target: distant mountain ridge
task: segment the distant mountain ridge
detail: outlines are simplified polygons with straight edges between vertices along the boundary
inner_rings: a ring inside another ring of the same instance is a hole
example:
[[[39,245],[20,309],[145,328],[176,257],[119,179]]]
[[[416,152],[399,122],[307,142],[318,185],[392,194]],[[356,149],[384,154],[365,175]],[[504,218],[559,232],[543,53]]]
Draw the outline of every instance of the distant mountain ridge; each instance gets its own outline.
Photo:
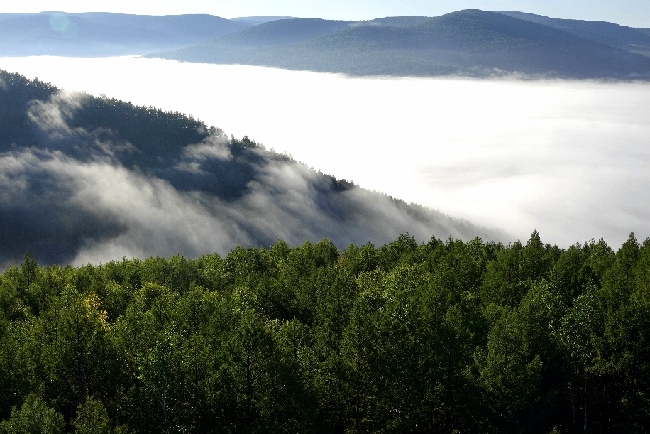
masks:
[[[334,21],[317,18],[290,18],[270,21],[224,36],[219,39],[221,43],[236,46],[248,46],[261,47],[279,45],[294,44],[307,41],[334,33],[349,27],[351,23],[344,21]]]
[[[49,55],[60,55],[82,57],[95,57],[131,54],[142,54],[154,51],[176,48],[241,30],[252,25],[244,22],[234,21],[209,15],[150,16],[108,13],[84,13],[74,14],[59,12],[44,12],[37,14],[0,14],[0,56]]]
[[[476,10],[466,10],[431,18],[421,17],[375,20],[368,22],[343,24],[335,31],[306,40],[296,41],[282,45],[263,46],[262,38],[241,43],[244,34],[254,34],[254,28],[168,53],[153,55],[180,60],[195,62],[249,64],[285,68],[347,73],[357,75],[408,75],[424,76],[457,75],[477,77],[502,76],[516,74],[533,77],[626,79],[635,78],[650,79],[650,58],[624,49],[618,39],[608,33],[619,26],[592,27],[592,33],[572,31],[499,13]],[[303,19],[265,23],[280,33],[282,27],[308,25]],[[617,45],[606,44],[602,41],[618,41]],[[646,38],[642,32],[637,32],[639,40]],[[237,50],[233,41],[237,41]]]
[[[500,12],[506,15],[516,18],[536,23],[563,30],[589,40],[624,49],[634,53],[650,54],[650,33],[644,32],[648,29],[638,29],[602,21],[586,21],[567,19],[552,18],[529,13],[517,12]]]
[[[244,17],[239,17],[230,19],[233,21],[241,22],[253,25],[257,25],[262,24],[266,22],[274,21],[282,19],[291,19],[296,17],[288,16],[248,16]]]
[[[228,19],[207,15],[147,16],[102,13],[68,14],[53,12],[37,14],[0,14],[0,56],[18,56],[43,54],[74,56],[99,56],[141,54],[190,62],[257,65],[293,69],[344,73],[357,75],[502,77],[512,75],[536,78],[602,79],[650,79],[650,30],[630,28],[613,23],[558,19],[520,12],[488,12],[477,10],[464,10],[437,17],[410,16],[378,18],[366,21],[336,21],[317,18],[267,17],[247,17]]]

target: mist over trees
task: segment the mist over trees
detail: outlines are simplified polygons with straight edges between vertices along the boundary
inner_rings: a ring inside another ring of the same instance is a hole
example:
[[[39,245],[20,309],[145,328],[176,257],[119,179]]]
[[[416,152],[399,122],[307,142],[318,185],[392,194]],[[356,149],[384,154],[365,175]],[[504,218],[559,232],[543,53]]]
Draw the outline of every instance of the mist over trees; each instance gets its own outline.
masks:
[[[384,245],[351,245],[340,251],[327,239],[293,248],[279,240],[268,248],[235,248],[224,256],[209,254],[193,260],[180,256],[113,261],[100,265],[42,267],[27,254],[21,265],[8,268],[0,277],[0,432],[300,432],[459,432],[516,433],[643,432],[650,421],[648,335],[649,329],[648,267],[650,240],[639,243],[633,234],[616,252],[603,241],[591,241],[564,249],[544,243],[536,231],[528,241],[504,245],[492,242],[431,239],[422,245],[406,234]]]
[[[212,252],[225,253],[237,246],[270,246],[280,237],[292,246],[329,237],[339,249],[350,243],[383,243],[403,232],[410,232],[420,241],[427,239],[432,231],[463,239],[480,236],[493,240],[506,240],[504,233],[478,227],[420,206],[407,204],[383,194],[362,189],[352,183],[317,172],[285,155],[272,152],[248,138],[229,138],[220,130],[181,113],[140,106],[111,98],[64,92],[38,80],[30,80],[20,75],[0,72],[0,187],[0,269],[20,262],[23,254],[28,251],[42,264],[96,263],[124,257],[167,256],[177,254],[193,257]]]

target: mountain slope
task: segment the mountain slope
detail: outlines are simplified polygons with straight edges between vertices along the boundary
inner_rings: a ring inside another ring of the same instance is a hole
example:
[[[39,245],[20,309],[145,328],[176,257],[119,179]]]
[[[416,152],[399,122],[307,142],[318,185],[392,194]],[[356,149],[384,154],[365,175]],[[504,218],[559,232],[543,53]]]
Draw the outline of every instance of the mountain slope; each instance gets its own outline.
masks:
[[[295,17],[287,16],[248,16],[244,17],[239,17],[230,19],[233,21],[246,23],[252,25],[257,25],[272,21],[284,19],[290,19]]]
[[[388,19],[345,26],[335,31],[303,41],[292,41],[284,44],[250,45],[244,50],[235,41],[237,35],[232,35],[161,55],[161,57],[198,62],[251,64],[296,69],[376,75],[460,75],[484,77],[496,75],[517,74],[565,78],[650,78],[650,58],[617,47],[587,39],[565,30],[493,12],[466,10],[434,18]],[[290,20],[272,22],[276,28],[285,25],[285,31],[290,32],[289,26],[298,22]],[[255,27],[245,32],[255,33]]]
[[[76,15],[94,23],[98,23],[117,27],[137,29],[143,29],[147,31],[153,31],[165,34],[175,38],[176,42],[184,43],[190,41],[194,41],[217,37],[249,28],[250,24],[240,22],[206,14],[192,14],[161,16],[147,16],[126,14],[104,13],[85,13]]]
[[[383,26],[406,27],[417,25],[421,23],[430,19],[430,17],[422,16],[393,16],[391,17],[377,18],[370,20],[353,23],[354,26]]]
[[[287,44],[293,44],[324,36],[349,27],[351,23],[344,21],[338,21],[326,20],[318,18],[291,18],[266,22],[248,29],[222,37],[214,42],[219,44],[251,46],[258,47]]]
[[[644,32],[643,29],[637,29],[612,23],[599,21],[588,21],[565,19],[552,18],[529,13],[508,11],[500,13],[516,18],[563,30],[576,35],[582,38],[624,49],[633,52],[644,54],[650,53],[650,35]]]
[[[351,243],[383,243],[406,231],[423,242],[433,235],[439,237],[505,239],[504,234],[486,230],[421,207],[411,205],[314,171],[284,156],[267,151],[247,138],[239,140],[226,138],[220,130],[178,113],[169,113],[116,100],[62,92],[49,85],[0,71],[0,200],[0,266],[20,260],[25,252],[30,252],[42,263],[74,263],[101,262],[125,256],[147,257],[180,254],[192,256],[210,252],[226,252],[238,245],[268,246],[280,238],[293,245],[328,237],[341,249]]]

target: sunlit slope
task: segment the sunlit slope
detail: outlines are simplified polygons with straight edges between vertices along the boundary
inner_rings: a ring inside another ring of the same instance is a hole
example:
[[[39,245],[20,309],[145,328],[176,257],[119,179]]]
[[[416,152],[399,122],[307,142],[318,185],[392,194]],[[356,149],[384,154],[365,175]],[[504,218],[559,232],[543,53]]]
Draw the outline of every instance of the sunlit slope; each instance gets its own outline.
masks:
[[[648,78],[650,74],[650,59],[644,56],[558,28],[493,12],[466,10],[432,18],[415,17],[410,20],[379,20],[350,24],[328,34],[301,41],[297,38],[289,43],[264,45],[254,41],[242,44],[243,37],[235,34],[165,54],[160,56],[187,61],[262,65],[286,68],[374,75],[459,75],[479,77],[519,74],[538,77],[573,78]],[[280,26],[285,26],[284,32],[290,32],[288,25],[295,26],[299,21],[285,20],[273,23],[277,33]],[[254,29],[248,29],[246,34],[254,33]]]
[[[468,239],[478,236],[493,240],[504,240],[505,236],[415,205],[410,205],[382,194],[361,189],[350,182],[316,172],[286,156],[267,151],[249,139],[228,138],[218,129],[180,113],[164,112],[151,107],[140,107],[118,100],[61,92],[52,86],[2,71],[0,80],[0,265],[18,261],[28,251],[42,263],[99,262],[122,257],[182,254],[190,257],[209,252],[225,252],[237,245],[268,246],[280,238],[293,245],[328,237],[340,248],[352,243],[383,243],[406,231],[423,242],[432,236]]]

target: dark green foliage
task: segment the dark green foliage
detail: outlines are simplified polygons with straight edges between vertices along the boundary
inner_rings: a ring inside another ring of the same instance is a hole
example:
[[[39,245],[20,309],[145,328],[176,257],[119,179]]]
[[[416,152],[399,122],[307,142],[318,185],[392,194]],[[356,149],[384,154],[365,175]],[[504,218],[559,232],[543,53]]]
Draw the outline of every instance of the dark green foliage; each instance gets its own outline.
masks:
[[[419,245],[407,234],[379,248],[369,244],[338,251],[328,239],[291,248],[281,240],[267,249],[236,248],[225,257],[208,255],[192,260],[182,257],[138,259],[77,267],[41,267],[27,254],[21,267],[8,268],[0,278],[0,432],[100,432],[104,433],[195,432],[374,432],[470,432],[515,433],[642,432],[650,421],[650,319],[650,239],[640,244],[633,235],[615,253],[603,241],[562,249],[543,243],[535,231],[527,243],[507,246],[480,241],[437,240]]]
[[[78,434],[109,434],[126,432],[126,430],[119,428],[115,429],[111,426],[111,422],[107,412],[100,400],[89,398],[83,404],[78,405],[77,415],[73,422],[74,428],[74,432]]]
[[[9,419],[0,423],[0,433],[13,434],[25,434],[48,433],[55,434],[64,433],[65,422],[63,417],[54,409],[48,406],[41,398],[34,394],[30,394],[25,400],[23,404],[20,408],[13,408]]]

